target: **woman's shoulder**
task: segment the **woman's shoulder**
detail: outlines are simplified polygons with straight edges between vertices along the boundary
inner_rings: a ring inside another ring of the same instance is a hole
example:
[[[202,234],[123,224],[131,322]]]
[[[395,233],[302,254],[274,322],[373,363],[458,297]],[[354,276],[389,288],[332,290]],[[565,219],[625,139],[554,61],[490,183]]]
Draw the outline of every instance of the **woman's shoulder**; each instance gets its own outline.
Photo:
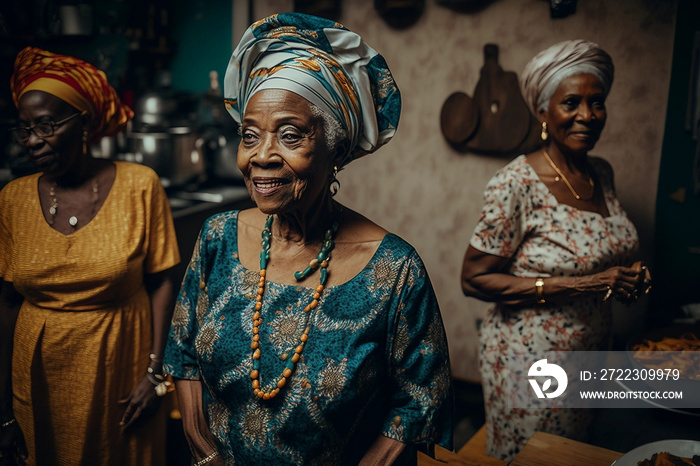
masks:
[[[595,173],[601,181],[605,187],[610,188],[614,190],[614,174],[613,169],[610,163],[601,157],[593,156],[588,157],[589,164],[591,168]]]
[[[230,211],[220,212],[213,215],[206,219],[204,226],[206,228],[220,228],[226,225],[233,227],[237,226],[237,221],[240,216],[241,212],[240,210],[232,210]]]
[[[492,179],[493,180],[518,180],[528,178],[533,178],[533,175],[537,176],[529,163],[526,155],[519,155],[497,170]]]
[[[376,250],[383,250],[385,255],[389,254],[396,258],[415,255],[415,250],[411,244],[396,234],[391,232],[360,214],[346,208],[343,217],[343,226],[340,230],[336,238],[336,242],[352,243],[369,245],[373,244],[378,245],[374,248],[376,257]]]
[[[382,242],[382,247],[396,260],[410,260],[422,265],[422,261],[415,247],[410,243],[397,234],[389,232],[385,236]]]
[[[160,184],[160,178],[154,170],[148,166],[137,163],[122,161],[113,161],[117,169],[117,178],[120,178],[124,181],[130,181],[136,184],[143,183],[152,183],[156,181]]]
[[[588,159],[590,164],[597,173],[608,175],[612,175],[613,171],[611,164],[606,160],[600,157],[596,156],[589,156]]]
[[[42,173],[37,173],[28,175],[17,178],[11,181],[0,190],[0,198],[4,198],[13,199],[18,194],[25,192],[36,192],[37,181],[41,174]]]
[[[387,230],[366,217],[353,210],[344,207],[342,214],[342,227],[339,231],[335,239],[338,242],[346,242],[367,243],[377,241],[382,241],[384,237],[388,234]]]
[[[519,196],[530,194],[534,191],[533,184],[536,187],[539,180],[538,175],[529,163],[525,155],[520,155],[499,169],[492,177],[487,184],[486,189],[486,195],[491,196],[495,195],[499,198],[505,194]]]

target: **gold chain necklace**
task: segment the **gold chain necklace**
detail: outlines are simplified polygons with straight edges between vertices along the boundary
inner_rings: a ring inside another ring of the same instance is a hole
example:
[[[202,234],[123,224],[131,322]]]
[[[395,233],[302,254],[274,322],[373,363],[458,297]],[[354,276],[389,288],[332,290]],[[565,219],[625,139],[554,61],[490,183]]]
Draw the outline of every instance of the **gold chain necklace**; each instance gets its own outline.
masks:
[[[250,374],[254,395],[265,401],[275,397],[284,386],[294,370],[307,341],[310,329],[308,325],[310,318],[311,311],[317,308],[322,291],[323,292],[328,275],[327,267],[330,260],[330,252],[334,247],[334,236],[338,229],[339,221],[335,221],[325,235],[323,245],[317,257],[312,259],[308,267],[303,271],[296,272],[295,277],[299,282],[311,274],[315,269],[320,268],[320,282],[314,291],[313,299],[304,309],[304,331],[299,339],[299,344],[293,349],[293,353],[287,362],[285,368],[277,381],[272,384],[272,388],[262,388],[260,380],[260,359],[261,355],[260,342],[260,325],[262,321],[261,310],[266,278],[266,269],[269,259],[271,232],[273,216],[269,215],[262,232],[262,250],[260,254],[260,276],[253,316],[253,333],[251,345],[252,353],[252,367]],[[287,352],[282,359],[286,360]]]
[[[55,223],[55,219],[58,209],[58,201],[55,190],[57,183],[53,182],[50,187],[49,195],[51,202],[49,209],[49,213],[51,217],[49,224],[53,226]],[[92,189],[93,197],[92,202],[91,219],[96,214],[97,206],[99,199],[99,185],[96,177],[93,181]],[[76,228],[79,219],[75,216],[70,216],[69,223],[73,228]]]
[[[555,181],[563,180],[570,191],[576,200],[582,200],[587,201],[592,199],[595,192],[595,183],[590,175],[587,172],[588,178],[588,182],[592,189],[589,197],[582,199],[580,195],[576,191],[560,169],[556,166],[550,157],[545,149],[542,149],[544,155],[547,160],[551,166],[556,172],[559,176],[555,178]]]

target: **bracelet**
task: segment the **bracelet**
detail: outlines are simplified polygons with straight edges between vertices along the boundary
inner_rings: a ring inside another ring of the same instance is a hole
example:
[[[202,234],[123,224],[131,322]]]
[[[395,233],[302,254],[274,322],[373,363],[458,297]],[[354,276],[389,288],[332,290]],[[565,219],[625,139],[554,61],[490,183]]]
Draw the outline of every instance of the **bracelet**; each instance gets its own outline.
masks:
[[[607,291],[603,298],[603,302],[607,302],[610,298],[612,295],[612,287],[608,286]]]
[[[165,377],[161,374],[154,373],[150,367],[149,367],[146,374],[149,381],[155,386],[159,385],[161,383],[165,380]]]
[[[167,376],[160,374],[153,373],[150,369],[146,374],[148,379],[154,386],[157,396],[163,396],[170,392],[174,391],[175,387],[171,379]]]
[[[539,304],[543,304],[545,303],[544,292],[544,279],[542,278],[537,278],[535,282],[535,286],[537,302]]]
[[[0,428],[5,428],[11,425],[12,424],[17,422],[15,418],[11,418],[11,419],[1,424],[0,423]]]
[[[217,456],[218,456],[218,453],[219,452],[215,451],[209,455],[201,460],[195,463],[194,462],[194,466],[202,466],[204,465],[213,459]]]

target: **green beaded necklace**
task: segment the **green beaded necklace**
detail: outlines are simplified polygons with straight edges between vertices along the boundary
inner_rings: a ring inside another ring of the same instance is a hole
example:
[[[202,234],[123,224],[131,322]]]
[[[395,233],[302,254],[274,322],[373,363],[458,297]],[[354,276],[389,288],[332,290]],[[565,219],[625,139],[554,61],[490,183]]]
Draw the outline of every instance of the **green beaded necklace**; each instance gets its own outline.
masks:
[[[265,401],[276,396],[292,374],[308,339],[310,328],[308,324],[312,310],[316,308],[328,277],[327,267],[330,260],[330,252],[334,247],[334,236],[339,226],[339,220],[334,221],[330,229],[326,232],[321,250],[315,259],[311,260],[308,266],[303,271],[299,271],[294,274],[296,280],[300,281],[312,274],[320,266],[320,283],[315,290],[311,303],[304,308],[304,331],[300,337],[300,342],[294,349],[294,353],[287,363],[285,368],[272,389],[261,389],[260,374],[260,360],[261,354],[259,338],[259,329],[262,319],[260,312],[262,307],[262,300],[264,292],[266,269],[270,255],[271,228],[273,220],[273,215],[269,215],[262,231],[262,249],[260,253],[260,277],[253,317],[253,333],[251,346],[253,365],[250,374],[254,394]]]

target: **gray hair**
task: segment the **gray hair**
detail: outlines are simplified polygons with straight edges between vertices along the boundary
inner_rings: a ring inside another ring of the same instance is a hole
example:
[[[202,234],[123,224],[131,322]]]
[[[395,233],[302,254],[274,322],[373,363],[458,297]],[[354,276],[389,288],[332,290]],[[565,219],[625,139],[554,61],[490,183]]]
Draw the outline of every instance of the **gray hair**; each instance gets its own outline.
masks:
[[[348,139],[348,132],[343,128],[338,120],[314,104],[310,103],[311,111],[314,117],[320,118],[323,122],[324,136],[327,148],[330,151],[334,151],[341,142]]]

